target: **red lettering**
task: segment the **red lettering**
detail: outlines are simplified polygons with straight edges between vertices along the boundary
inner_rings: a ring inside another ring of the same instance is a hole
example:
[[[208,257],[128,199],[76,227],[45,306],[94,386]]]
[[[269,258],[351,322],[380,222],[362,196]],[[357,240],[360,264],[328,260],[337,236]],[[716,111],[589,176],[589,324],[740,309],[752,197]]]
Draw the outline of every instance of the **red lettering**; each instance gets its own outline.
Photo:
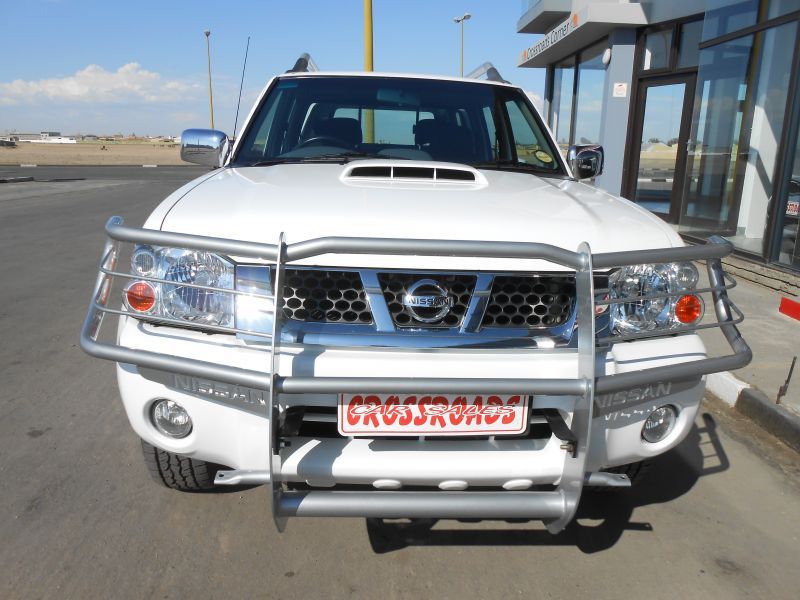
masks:
[[[374,410],[364,417],[364,421],[363,423],[365,426],[370,425],[379,426],[376,413],[380,410]],[[366,405],[376,407],[380,407],[381,401],[379,397],[375,395],[370,395],[365,398],[364,403]]]
[[[363,399],[360,395],[355,395],[350,401],[347,408],[346,418],[349,425],[354,426],[358,424],[360,420],[360,416],[357,412],[358,407],[363,404]]]
[[[427,416],[426,407],[430,404],[432,400],[432,396],[424,396],[419,400],[418,405],[420,410],[420,414],[414,419],[414,425],[419,426],[423,425],[427,420]]]
[[[514,412],[515,411],[511,410],[502,417],[502,424],[511,424],[514,420]],[[508,399],[507,406],[517,406],[521,404],[521,396],[513,396]]]
[[[464,418],[464,411],[466,407],[466,397],[462,396],[458,396],[453,402],[453,410],[450,412],[449,417],[450,423],[455,426],[460,425]]]
[[[431,418],[431,426],[435,426],[437,425],[441,428],[447,427],[442,415],[447,411],[449,403],[447,399],[443,396],[436,396],[431,402],[432,405],[439,407],[443,410],[437,410],[436,412],[437,414]]]
[[[405,399],[403,403],[407,408],[405,412],[400,418],[398,422],[398,426],[407,426],[412,422],[413,418],[413,411],[410,407],[416,404],[417,400],[416,396],[410,396]]]
[[[495,423],[499,418],[498,411],[496,407],[500,407],[504,404],[501,398],[497,396],[490,396],[487,400],[487,408],[490,408],[486,412],[485,421],[487,425],[491,425]]]
[[[467,407],[467,411],[468,415],[466,419],[466,425],[470,425],[474,422],[478,425],[482,425],[482,418],[481,413],[483,405],[483,400],[481,395],[476,396],[472,406]]]
[[[398,416],[399,396],[389,396],[385,403],[386,410],[383,416],[383,420],[384,424],[389,425],[393,425]]]

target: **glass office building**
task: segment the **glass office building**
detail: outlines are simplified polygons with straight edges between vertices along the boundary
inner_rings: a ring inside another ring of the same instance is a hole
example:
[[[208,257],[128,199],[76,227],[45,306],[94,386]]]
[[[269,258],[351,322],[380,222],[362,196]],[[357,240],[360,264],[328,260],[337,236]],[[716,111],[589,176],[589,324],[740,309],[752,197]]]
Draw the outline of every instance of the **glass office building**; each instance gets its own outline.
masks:
[[[800,0],[655,0],[635,2],[616,0],[525,0],[517,26],[518,32],[540,34],[519,56],[520,67],[546,67],[545,115],[562,150],[574,144],[601,144],[605,148],[607,169],[595,184],[644,206],[670,223],[690,241],[719,234],[732,242],[740,255],[784,269],[800,271],[799,207],[800,203],[800,43]]]

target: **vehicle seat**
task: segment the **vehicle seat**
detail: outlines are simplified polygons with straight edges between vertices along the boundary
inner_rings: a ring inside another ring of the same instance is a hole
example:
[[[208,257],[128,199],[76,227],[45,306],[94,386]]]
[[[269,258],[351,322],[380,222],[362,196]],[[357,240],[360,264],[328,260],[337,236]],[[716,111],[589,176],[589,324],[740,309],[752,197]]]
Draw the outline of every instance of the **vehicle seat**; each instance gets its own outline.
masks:
[[[354,147],[362,142],[362,133],[360,124],[358,120],[353,118],[336,117],[321,121],[313,126],[312,135],[307,136],[308,138],[321,136],[333,138],[347,142]]]
[[[419,149],[429,153],[435,160],[454,162],[467,162],[475,159],[473,151],[473,140],[469,132],[466,128],[432,119],[422,119],[415,125],[415,143]]]

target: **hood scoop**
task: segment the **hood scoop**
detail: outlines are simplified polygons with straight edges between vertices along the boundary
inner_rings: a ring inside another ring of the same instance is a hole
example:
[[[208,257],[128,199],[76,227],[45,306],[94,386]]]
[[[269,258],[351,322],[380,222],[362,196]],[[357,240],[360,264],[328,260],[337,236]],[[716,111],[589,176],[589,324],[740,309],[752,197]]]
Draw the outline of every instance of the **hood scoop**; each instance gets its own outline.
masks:
[[[405,181],[417,183],[423,182],[436,183],[448,183],[485,184],[486,180],[481,173],[474,169],[465,165],[451,164],[438,164],[426,162],[404,161],[400,163],[377,161],[359,161],[359,163],[348,165],[342,174],[343,180],[352,182],[356,180],[367,181]]]

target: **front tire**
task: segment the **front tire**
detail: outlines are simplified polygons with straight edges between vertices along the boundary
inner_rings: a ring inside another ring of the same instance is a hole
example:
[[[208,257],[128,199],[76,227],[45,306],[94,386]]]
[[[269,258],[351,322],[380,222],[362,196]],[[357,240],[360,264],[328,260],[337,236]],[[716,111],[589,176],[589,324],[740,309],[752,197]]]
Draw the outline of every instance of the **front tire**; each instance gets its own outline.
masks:
[[[142,440],[142,450],[145,463],[153,480],[160,484],[172,489],[189,492],[205,492],[215,488],[214,481],[217,471],[224,468],[220,465],[183,456],[160,449]]]

